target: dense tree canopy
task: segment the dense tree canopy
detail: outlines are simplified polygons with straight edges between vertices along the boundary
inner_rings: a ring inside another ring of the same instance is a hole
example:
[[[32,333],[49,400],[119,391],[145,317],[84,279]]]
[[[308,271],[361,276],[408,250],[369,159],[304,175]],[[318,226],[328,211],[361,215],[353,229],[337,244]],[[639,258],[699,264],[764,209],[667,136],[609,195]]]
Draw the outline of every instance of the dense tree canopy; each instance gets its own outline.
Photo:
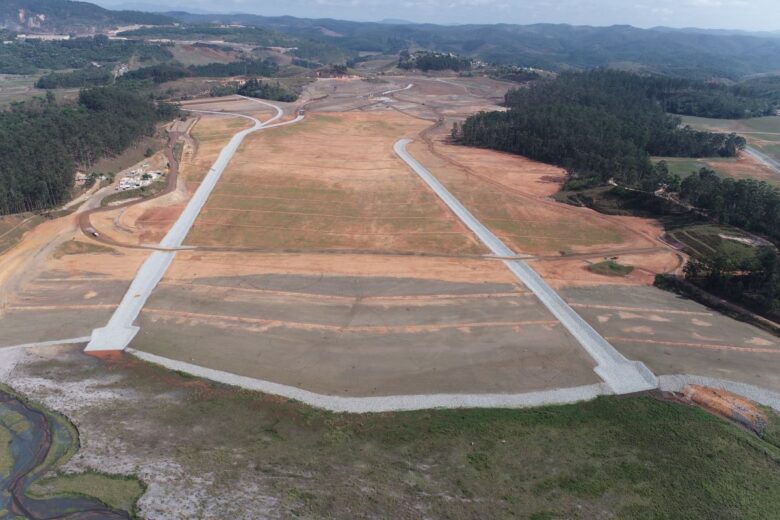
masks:
[[[685,269],[686,279],[710,292],[737,302],[773,319],[780,319],[780,257],[774,247],[762,247],[755,255],[734,255],[722,250],[712,256],[691,259]]]
[[[720,178],[714,171],[704,168],[681,182],[680,198],[696,207],[709,211],[720,223],[729,224],[752,231],[760,232],[780,242],[780,191],[766,182],[752,179],[742,179]]]
[[[471,68],[471,60],[447,53],[439,53],[422,51],[411,53],[404,51],[400,56],[398,66],[399,68],[408,70],[417,69],[425,72],[433,70],[451,70],[455,71],[468,70]]]
[[[119,154],[142,137],[153,133],[158,119],[172,117],[175,110],[166,105],[156,106],[148,99],[127,90],[115,87],[102,87],[82,91],[76,105],[58,105],[51,95],[22,104],[15,104],[10,111],[0,112],[0,214],[34,210],[51,207],[62,202],[71,191],[76,167],[87,168],[101,157]]]
[[[292,102],[296,100],[298,96],[294,93],[287,90],[278,83],[264,82],[253,78],[244,83],[238,90],[237,93],[245,96],[284,102]]]
[[[0,45],[0,73],[15,74],[29,74],[41,69],[59,70],[86,67],[93,63],[109,64],[126,61],[135,56],[140,62],[164,61],[173,57],[167,46],[128,40],[110,40],[102,34],[93,38],[82,38],[60,41],[41,41],[33,40]]]
[[[585,73],[565,73],[552,80],[533,83],[530,87],[512,90],[505,96],[509,111],[482,113],[471,117],[459,128],[454,129],[454,136],[465,144],[492,148],[519,154],[567,168],[575,182],[582,184],[600,184],[612,179],[622,184],[650,188],[666,181],[666,172],[655,167],[650,160],[650,155],[699,157],[708,156],[733,156],[745,144],[743,139],[735,135],[715,134],[680,127],[680,119],[666,114],[661,104],[649,94],[642,78],[623,72],[598,70]]]
[[[192,66],[189,69],[194,76],[218,77],[247,76],[253,75],[258,76],[272,76],[278,72],[279,66],[273,61],[269,59],[263,60],[243,60],[227,63],[212,63],[204,65]]]

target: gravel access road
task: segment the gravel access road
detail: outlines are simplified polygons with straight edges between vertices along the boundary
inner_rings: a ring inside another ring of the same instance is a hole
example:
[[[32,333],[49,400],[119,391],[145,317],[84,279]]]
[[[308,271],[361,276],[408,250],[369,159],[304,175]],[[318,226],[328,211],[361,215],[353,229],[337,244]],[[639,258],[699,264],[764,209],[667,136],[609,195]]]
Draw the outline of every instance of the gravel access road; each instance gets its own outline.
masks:
[[[744,151],[749,155],[750,155],[776,172],[780,174],[780,162],[762,152],[755,148],[747,145]]]
[[[658,388],[658,379],[643,363],[626,359],[578,314],[523,260],[503,260],[506,266],[545,306],[560,322],[588,353],[596,363],[595,371],[616,394],[625,394]],[[394,150],[442,200],[461,221],[489,248],[494,255],[501,257],[516,257],[517,255],[486,227],[480,222],[423,166],[410,155],[406,148],[412,140],[404,139],[395,143]]]
[[[105,327],[96,329],[92,333],[91,340],[85,350],[90,351],[124,350],[140,330],[134,323],[152,292],[159,283],[172,263],[176,253],[175,249],[180,248],[207,200],[233,156],[246,136],[259,130],[296,123],[303,119],[303,115],[285,123],[272,124],[284,115],[283,110],[275,105],[253,98],[245,98],[276,110],[275,116],[264,122],[248,115],[225,112],[185,109],[194,112],[246,118],[254,122],[253,126],[236,134],[224,148],[178,219],[160,243],[160,247],[171,251],[154,251],[140,268],[124,297]]]

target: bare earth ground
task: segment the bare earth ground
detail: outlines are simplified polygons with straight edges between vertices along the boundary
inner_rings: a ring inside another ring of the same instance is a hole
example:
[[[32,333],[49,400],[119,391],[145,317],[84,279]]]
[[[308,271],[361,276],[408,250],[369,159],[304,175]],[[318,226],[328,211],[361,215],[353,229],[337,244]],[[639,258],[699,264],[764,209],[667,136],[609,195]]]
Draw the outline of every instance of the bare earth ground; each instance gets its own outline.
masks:
[[[270,380],[324,394],[358,396],[439,393],[522,392],[554,387],[599,383],[589,359],[539,302],[509,279],[501,280],[493,271],[503,271],[494,262],[427,259],[345,257],[337,256],[301,256],[292,262],[280,256],[241,255],[238,269],[223,260],[215,269],[211,255],[197,255],[199,259],[178,258],[170,277],[156,290],[141,317],[142,332],[132,344],[135,349],[264,380]]]
[[[34,271],[8,299],[0,314],[0,346],[7,346],[68,338],[88,336],[93,329],[105,323],[122,297],[147,253],[142,251],[126,250],[122,251],[114,250],[66,254],[60,257],[56,248],[50,257],[40,266],[40,270]]]
[[[142,333],[134,340],[133,348],[175,359],[328,394],[356,396],[426,393],[487,392],[518,392],[597,383],[591,361],[535,298],[521,292],[500,263],[473,257],[485,251],[391,151],[397,138],[418,133],[429,124],[414,117],[385,109],[381,111],[311,113],[304,123],[247,137],[187,239],[187,245],[244,249],[248,252],[228,254],[203,251],[181,254],[142,314]],[[295,250],[301,253],[266,255],[250,252]],[[438,254],[446,257],[397,256],[398,253]],[[428,88],[453,89],[452,85],[432,81]],[[394,292],[389,299],[373,299],[391,288]],[[466,253],[466,258],[446,258]]]
[[[536,301],[526,295],[497,261],[481,258],[482,248],[390,152],[396,138],[418,134],[430,124],[420,119],[464,114],[494,105],[506,85],[475,79],[392,78],[382,85],[357,80],[317,82],[308,88],[309,120],[298,126],[273,130],[247,140],[224,176],[188,241],[213,248],[180,254],[143,315],[137,347],[176,358],[329,393],[360,395],[456,390],[455,380],[472,391],[518,391],[559,386],[565,373],[579,374],[567,383],[591,383],[590,362]],[[661,228],[650,220],[609,217],[547,200],[561,182],[561,170],[507,154],[451,146],[444,141],[447,123],[429,135],[430,145],[419,138],[412,151],[464,201],[473,212],[519,252],[533,255],[534,266],[555,286],[607,291],[617,308],[629,294],[638,308],[673,307],[674,301],[653,303],[660,293],[654,289],[637,292],[630,288],[649,284],[654,274],[679,268],[679,256],[657,241]],[[83,335],[109,315],[145,253],[121,248],[110,252],[80,251],[57,259],[38,254],[36,263],[6,296],[1,344],[9,345]],[[720,315],[713,315],[706,333],[664,332],[665,320],[652,320],[604,332],[627,354],[667,373],[694,371],[772,387],[771,375],[753,369],[760,364],[772,368],[772,339]],[[247,123],[233,118],[205,117],[199,121],[185,150],[180,189],[165,198],[138,205],[103,221],[101,232],[115,233],[135,244],[153,240],[166,231],[182,204],[229,137]],[[57,220],[35,229],[19,252],[2,260],[13,265],[69,226]],[[610,255],[637,269],[626,278],[609,278],[590,272],[588,265]],[[230,98],[189,102],[198,108],[258,114],[256,103]],[[390,279],[402,289],[389,300],[371,293]],[[740,350],[700,347],[718,336]],[[584,312],[596,328],[619,322],[615,316],[604,322]],[[740,361],[730,365],[720,352],[738,353]],[[405,87],[412,81],[415,87],[385,96],[381,92]],[[694,354],[702,363],[690,364],[680,354]],[[462,284],[468,284],[470,295],[461,294]]]
[[[589,361],[531,298],[508,297],[495,283],[513,283],[499,263],[474,256],[482,252],[459,225],[390,153],[394,140],[420,132],[432,124],[416,118],[454,117],[492,106],[499,90],[495,82],[394,78],[385,85],[352,80],[319,82],[310,87],[309,119],[302,124],[253,136],[244,143],[188,238],[188,244],[226,250],[182,253],[141,317],[142,332],[132,347],[167,357],[325,393],[354,396],[465,390],[518,392],[561,385],[562,369],[578,374],[569,385],[592,382]],[[453,146],[445,142],[448,122],[411,146],[415,156],[431,170],[482,220],[518,252],[533,255],[533,266],[555,286],[607,291],[618,308],[626,294],[648,299],[647,308],[662,292],[650,288],[635,294],[631,288],[651,285],[655,274],[679,269],[682,256],[658,240],[663,228],[653,220],[600,215],[590,210],[563,205],[547,198],[557,191],[565,173],[560,169],[503,153]],[[649,324],[630,324],[608,335],[630,358],[641,359],[664,374],[689,372],[764,384],[772,371],[755,371],[758,365],[772,366],[773,356],[747,349],[725,369],[716,349],[701,349],[696,337],[676,330],[664,337],[680,337],[673,357],[652,343],[666,321],[649,319]],[[607,257],[636,268],[628,277],[615,278],[593,273],[588,266]],[[373,288],[389,279],[403,288],[428,288],[428,293],[400,292],[393,301],[374,300]],[[430,282],[485,284],[481,295],[465,298],[452,288],[431,288]],[[739,336],[721,335],[747,348],[753,340],[773,341],[747,325]],[[734,321],[716,314],[710,318],[713,330],[736,330]],[[405,87],[411,81],[416,86],[384,97],[380,92]],[[421,241],[419,231],[434,233],[437,242]],[[447,256],[392,256],[398,252]],[[584,315],[599,328],[598,316]],[[701,361],[688,363],[689,350]],[[554,359],[566,350],[563,366]],[[323,283],[333,292],[321,295]],[[661,308],[676,304],[672,296]],[[287,280],[278,287],[268,280]]]
[[[780,116],[773,116],[742,120],[735,120],[713,119],[684,116],[683,121],[695,128],[712,131],[729,133],[734,132],[744,136],[750,145],[755,147],[776,160],[780,160]],[[780,186],[780,174],[757,161],[750,156],[742,155],[736,164],[724,172],[737,178],[753,178],[765,181],[776,186]],[[716,170],[721,169],[722,165],[718,163]]]
[[[299,126],[273,130],[248,139],[225,174],[188,240],[210,248],[180,253],[140,318],[141,333],[132,347],[184,361],[334,395],[362,396],[440,392],[520,392],[598,383],[589,357],[497,260],[482,257],[483,249],[392,154],[394,140],[421,132],[439,117],[455,118],[494,105],[506,84],[469,78],[431,79],[391,78],[383,85],[354,80],[317,82],[307,92],[309,120]],[[403,456],[385,461],[392,470],[382,486],[404,483],[394,496],[365,489],[350,475],[372,473],[374,457],[350,465],[349,450],[320,473],[322,459],[291,463],[281,438],[305,438],[312,453],[330,453],[342,433],[338,428],[324,439],[306,428],[278,431],[275,413],[256,402],[273,403],[278,399],[202,384],[124,357],[112,366],[82,355],[76,347],[30,353],[0,348],[0,376],[22,392],[72,417],[82,432],[83,451],[66,468],[139,474],[151,486],[139,504],[145,518],[222,518],[311,516],[323,510],[379,516],[393,510],[398,517],[418,518],[422,512],[455,518],[498,517],[508,510],[502,500],[479,500],[496,481],[477,494],[431,485],[430,471],[447,466],[441,459],[429,467],[410,466]],[[654,274],[678,268],[678,256],[657,240],[661,228],[650,220],[607,217],[547,200],[561,182],[561,170],[504,154],[445,144],[446,123],[427,146],[419,137],[411,149],[478,217],[518,251],[534,256],[534,265],[584,317],[628,357],[643,361],[658,374],[688,373],[738,381],[780,391],[778,338],[649,286]],[[125,248],[97,249],[77,231],[74,216],[41,223],[0,260],[0,347],[86,335],[106,322],[148,251]],[[177,192],[96,222],[102,232],[135,244],[156,240],[169,226],[226,141],[245,124],[242,120],[205,116],[195,127]],[[607,256],[637,267],[629,277],[617,279],[594,274],[586,266]],[[258,114],[256,106],[245,100],[208,100],[195,107]],[[565,517],[594,517],[615,504],[574,501]],[[306,495],[313,489],[327,489],[327,506]],[[419,86],[385,97],[380,93],[412,83]],[[303,410],[294,424],[309,425],[313,412]],[[452,451],[467,453],[481,434]],[[368,440],[358,448],[363,455],[377,453]],[[359,500],[353,489],[380,502]],[[409,500],[406,478],[417,494]],[[546,508],[534,501],[528,512]]]
[[[485,224],[489,227],[516,252],[538,257],[533,266],[555,286],[605,283],[607,279],[588,270],[588,264],[602,260],[606,256],[616,256],[636,267],[635,272],[620,283],[641,284],[652,283],[655,274],[672,271],[680,265],[679,255],[657,239],[663,234],[662,226],[655,221],[631,217],[606,216],[588,209],[565,205],[547,199],[559,189],[565,173],[561,169],[509,154],[446,144],[443,129],[432,135],[430,147],[423,141],[417,141],[410,148],[417,158],[427,167]]]
[[[410,117],[395,113],[344,113],[335,115],[313,115],[297,125],[257,134],[247,138],[203,210],[186,242],[190,245],[226,246],[265,249],[294,248],[334,248],[453,253],[478,253],[483,250],[446,211],[432,194],[422,187],[392,152],[392,145],[399,136],[412,135],[423,129],[424,124]]]
[[[183,152],[179,177],[177,181],[177,189],[169,194],[125,208],[98,213],[91,217],[92,224],[101,234],[116,242],[128,244],[154,244],[158,243],[181,212],[197,184],[208,171],[221,150],[234,134],[250,125],[249,121],[241,118],[204,115],[195,124],[191,131],[192,139],[186,143]],[[245,112],[262,119],[268,117],[270,112],[257,110],[259,105],[248,100],[224,102],[218,100],[213,102],[196,104],[198,109],[219,111],[226,110],[234,110],[239,113]]]
[[[764,388],[780,391],[778,368],[780,364],[780,342],[777,337],[747,324],[730,319],[697,303],[651,287],[622,287],[606,286],[565,289],[564,294],[571,305],[626,356],[643,361],[658,375],[686,373],[722,379],[748,382]]]

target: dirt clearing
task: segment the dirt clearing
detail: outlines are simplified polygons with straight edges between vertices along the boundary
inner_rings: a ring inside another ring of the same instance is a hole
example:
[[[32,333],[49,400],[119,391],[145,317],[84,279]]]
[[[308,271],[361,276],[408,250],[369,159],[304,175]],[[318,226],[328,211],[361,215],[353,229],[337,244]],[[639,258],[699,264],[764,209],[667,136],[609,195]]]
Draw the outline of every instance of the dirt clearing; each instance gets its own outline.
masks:
[[[404,252],[479,253],[483,250],[465,229],[418,180],[392,152],[392,146],[399,137],[417,134],[426,124],[398,113],[380,113],[347,113],[310,116],[300,124],[249,136],[226,171],[187,239],[187,245],[220,246],[267,249],[365,249]]]

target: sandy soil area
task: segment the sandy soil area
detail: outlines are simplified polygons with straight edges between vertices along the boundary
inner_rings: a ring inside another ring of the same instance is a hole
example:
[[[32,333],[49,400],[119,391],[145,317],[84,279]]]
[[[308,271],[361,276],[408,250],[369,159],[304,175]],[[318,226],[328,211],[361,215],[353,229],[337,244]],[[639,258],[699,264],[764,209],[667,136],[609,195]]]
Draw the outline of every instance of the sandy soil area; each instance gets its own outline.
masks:
[[[92,225],[103,235],[119,243],[146,245],[154,245],[158,243],[180,214],[198,183],[206,174],[220,152],[234,134],[250,125],[249,120],[218,116],[202,116],[191,130],[192,139],[185,144],[176,190],[163,196],[124,208],[94,214],[91,218]],[[205,105],[210,109],[236,103],[232,102]]]
[[[742,153],[735,162],[718,162],[713,164],[713,168],[721,171],[731,177],[738,179],[750,178],[764,181],[776,184],[780,181],[780,175],[772,169],[756,159],[752,156]]]
[[[596,284],[615,281],[590,272],[587,265],[616,255],[636,268],[632,275],[617,282],[626,284],[651,284],[655,274],[675,270],[680,264],[679,255],[657,239],[663,234],[662,226],[654,220],[631,217],[606,216],[588,209],[564,205],[548,198],[560,188],[566,173],[559,168],[501,152],[451,145],[446,142],[446,127],[442,126],[430,134],[430,145],[420,138],[409,147],[412,153],[436,175],[478,218],[517,252],[541,257],[535,266],[555,286]],[[550,257],[561,257],[552,261],[544,261]],[[577,258],[564,258],[573,255]]]
[[[456,282],[516,283],[514,276],[497,261],[462,258],[436,258],[412,256],[349,254],[288,254],[179,252],[165,279],[184,281],[209,276],[241,276],[262,273],[319,274],[367,276],[405,277]]]

